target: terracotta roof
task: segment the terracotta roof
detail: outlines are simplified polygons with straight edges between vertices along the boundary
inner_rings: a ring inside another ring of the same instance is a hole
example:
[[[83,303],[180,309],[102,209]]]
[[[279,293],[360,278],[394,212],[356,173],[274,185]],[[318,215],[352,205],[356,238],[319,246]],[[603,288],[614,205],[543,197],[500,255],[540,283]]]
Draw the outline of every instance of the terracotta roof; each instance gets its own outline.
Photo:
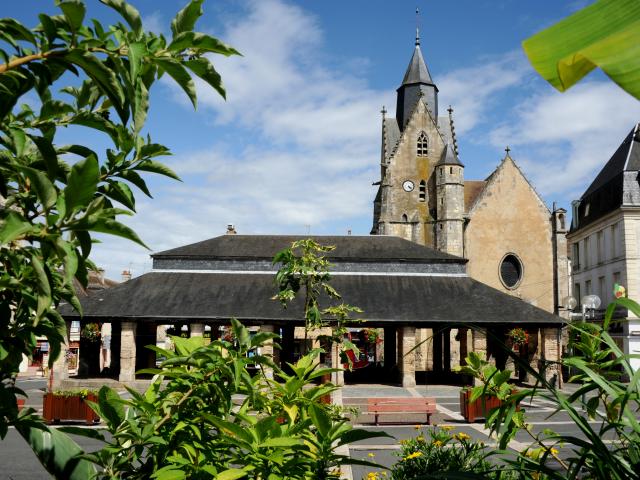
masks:
[[[464,199],[465,213],[470,211],[479,195],[483,190],[487,183],[487,181],[480,181],[466,180],[464,183]]]

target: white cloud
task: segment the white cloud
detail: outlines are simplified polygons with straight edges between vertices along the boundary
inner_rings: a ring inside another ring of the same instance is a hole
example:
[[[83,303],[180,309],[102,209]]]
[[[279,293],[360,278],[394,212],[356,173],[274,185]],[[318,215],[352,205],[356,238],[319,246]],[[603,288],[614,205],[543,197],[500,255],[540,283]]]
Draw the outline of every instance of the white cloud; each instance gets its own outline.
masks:
[[[628,132],[640,118],[640,104],[612,82],[591,82],[580,83],[563,94],[547,88],[545,92],[528,97],[520,102],[514,109],[515,120],[498,126],[490,135],[492,145],[499,146],[507,144],[518,147],[514,152],[517,159],[541,193],[548,194],[576,196],[576,192],[583,191],[617,148]],[[518,158],[518,152],[522,152],[523,156]]]
[[[453,106],[456,125],[456,134],[462,135],[472,130],[485,120],[493,105],[493,101],[505,90],[519,85],[530,71],[521,52],[512,52],[496,57],[483,59],[479,64],[449,72],[437,80],[441,89],[439,100],[441,112],[449,105]]]

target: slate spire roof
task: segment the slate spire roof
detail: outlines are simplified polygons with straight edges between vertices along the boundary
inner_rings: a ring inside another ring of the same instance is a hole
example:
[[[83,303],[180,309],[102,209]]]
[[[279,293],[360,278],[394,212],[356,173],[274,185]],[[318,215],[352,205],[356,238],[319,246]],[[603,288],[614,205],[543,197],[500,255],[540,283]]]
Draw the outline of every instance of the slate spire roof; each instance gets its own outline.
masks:
[[[416,37],[415,48],[410,62],[402,82],[402,85],[421,83],[435,86],[423,57],[420,47],[419,31],[416,31]]]
[[[463,166],[459,159],[451,142],[448,142],[439,160],[436,165],[454,165]]]

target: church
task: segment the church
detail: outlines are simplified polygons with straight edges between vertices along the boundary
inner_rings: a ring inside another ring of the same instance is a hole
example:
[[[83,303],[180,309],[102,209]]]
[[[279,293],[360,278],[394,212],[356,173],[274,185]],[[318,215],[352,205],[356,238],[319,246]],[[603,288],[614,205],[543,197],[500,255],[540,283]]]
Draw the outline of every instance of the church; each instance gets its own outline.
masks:
[[[415,50],[398,93],[396,116],[388,118],[383,113],[381,175],[375,204],[372,235],[315,237],[319,243],[336,247],[326,258],[332,263],[332,284],[349,303],[362,308],[369,327],[380,330],[384,339],[382,369],[375,380],[397,382],[409,388],[431,373],[434,378],[450,381],[453,368],[461,364],[468,351],[483,352],[503,369],[508,360],[502,343],[515,326],[527,333],[518,348],[520,358],[535,366],[547,364],[546,374],[556,377],[563,321],[556,313],[566,290],[565,210],[549,210],[508,153],[493,173],[484,181],[464,181],[464,164],[460,161],[450,108],[446,117],[438,117],[438,90],[427,68],[416,37]],[[304,237],[276,235],[241,235],[229,234],[153,254],[153,271],[82,299],[83,318],[66,304],[61,309],[64,320],[113,324],[111,378],[125,384],[137,380],[136,371],[155,365],[156,357],[143,346],[156,343],[159,331],[168,326],[192,336],[210,335],[213,340],[233,318],[261,330],[280,334],[280,348],[263,351],[284,365],[295,358],[296,331],[306,323],[300,309],[284,309],[271,298],[275,293],[273,255]],[[59,389],[74,386],[65,367],[66,355],[62,355],[53,382]],[[332,348],[329,361],[335,368],[341,365],[336,351]]]
[[[423,57],[417,31],[414,51],[401,84],[398,89],[395,116],[388,116],[384,106],[382,112],[382,141],[378,190],[374,201],[372,234],[397,236],[437,250],[467,259],[467,272],[469,276],[503,292],[555,314],[565,314],[561,305],[570,292],[566,238],[566,211],[562,208],[550,210],[512,158],[509,149],[494,171],[485,180],[465,180],[463,163],[459,155],[451,106],[443,116],[438,101],[438,89]],[[436,336],[434,351],[444,350],[449,339]],[[421,369],[429,370],[432,362],[427,352],[422,352],[426,362]],[[430,338],[433,332],[421,332],[420,340]]]

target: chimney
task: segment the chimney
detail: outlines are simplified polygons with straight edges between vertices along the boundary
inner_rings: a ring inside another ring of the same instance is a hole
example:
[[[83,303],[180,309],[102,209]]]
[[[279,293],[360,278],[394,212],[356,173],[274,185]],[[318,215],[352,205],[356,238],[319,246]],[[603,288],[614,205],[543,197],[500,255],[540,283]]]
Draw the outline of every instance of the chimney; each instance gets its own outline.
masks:
[[[229,235],[236,235],[237,233],[237,232],[234,225],[232,224],[228,224],[226,234]]]
[[[132,279],[131,271],[129,270],[123,270],[121,274],[121,276],[122,282],[126,282]]]

